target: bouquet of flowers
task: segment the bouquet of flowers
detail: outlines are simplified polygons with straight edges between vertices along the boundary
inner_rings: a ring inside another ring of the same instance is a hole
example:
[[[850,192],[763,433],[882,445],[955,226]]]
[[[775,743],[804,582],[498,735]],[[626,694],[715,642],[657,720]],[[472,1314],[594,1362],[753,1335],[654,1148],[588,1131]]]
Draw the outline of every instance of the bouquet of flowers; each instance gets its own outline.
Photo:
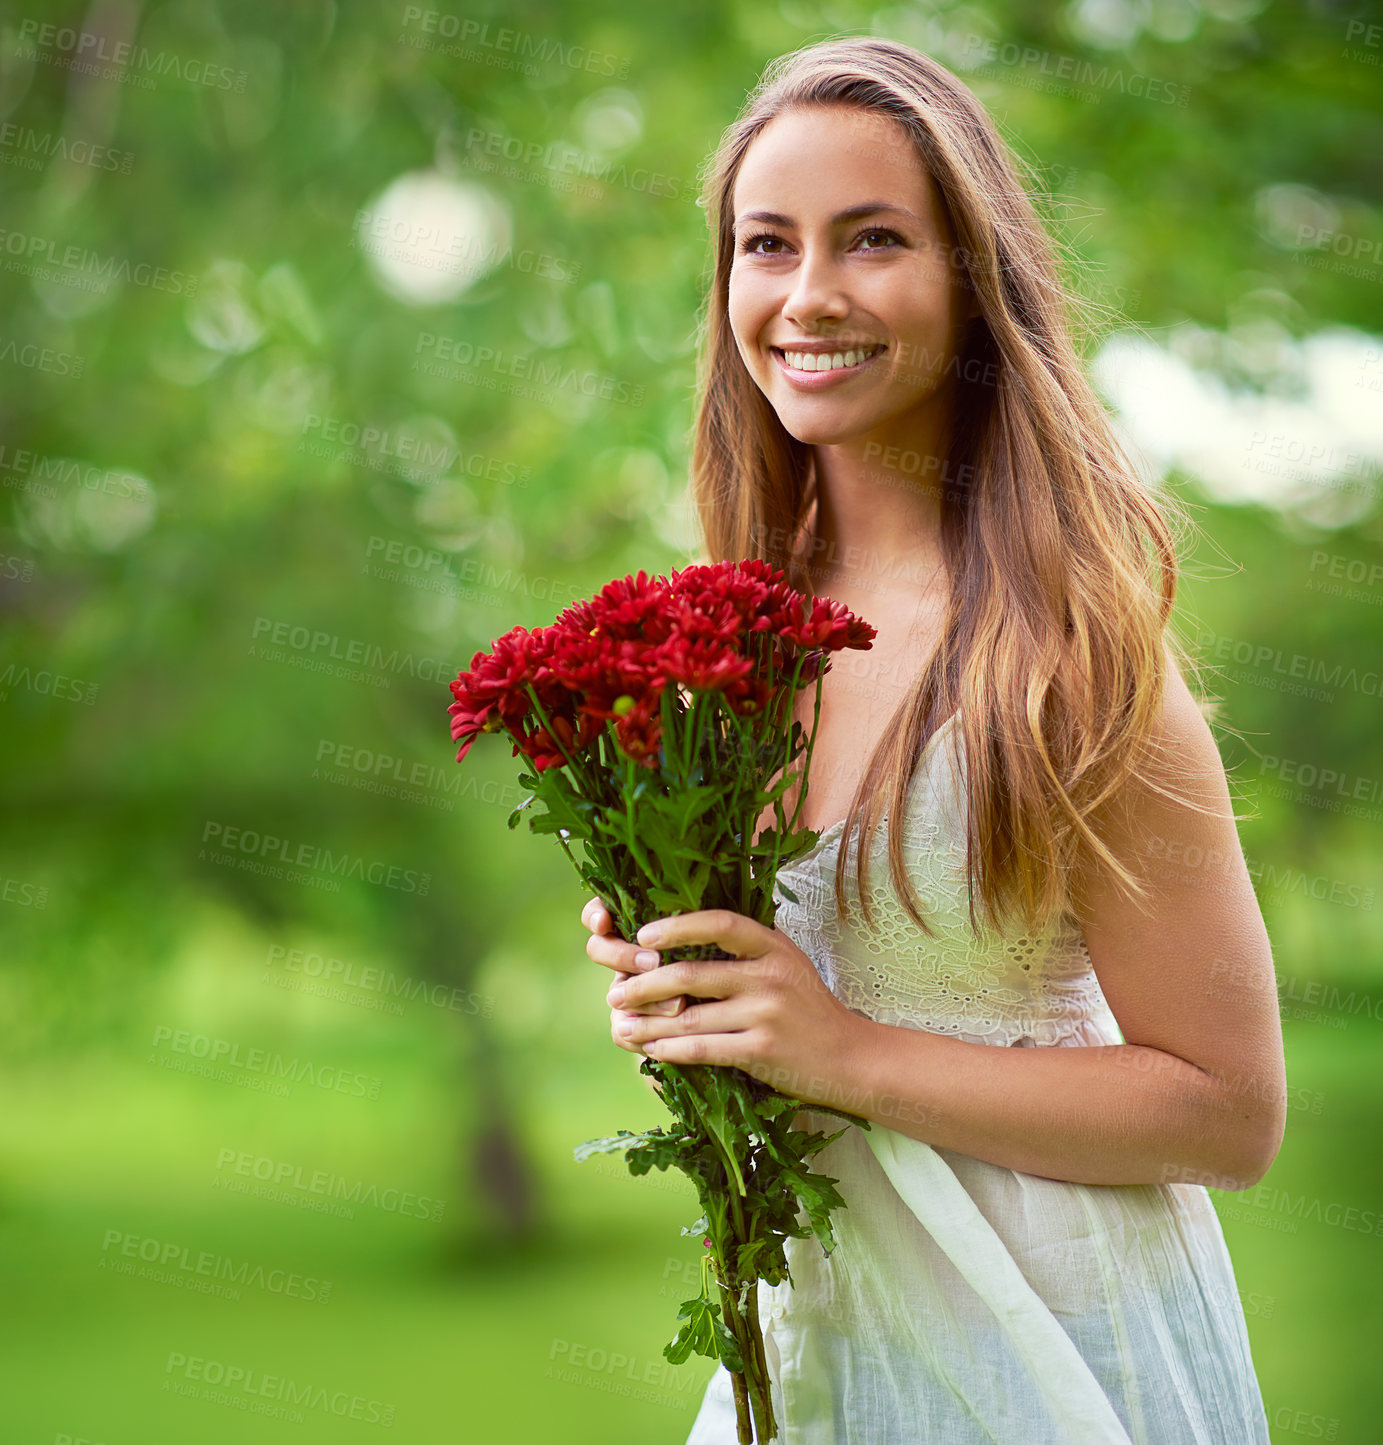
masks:
[[[876,629],[828,598],[808,599],[765,562],[749,560],[615,580],[538,631],[513,628],[452,682],[451,733],[461,762],[478,735],[503,731],[531,768],[518,779],[531,793],[507,819],[512,829],[526,812],[532,832],[555,834],[585,883],[603,900],[626,939],[651,919],[705,909],[727,908],[772,927],[777,867],[815,846],[820,834],[796,827],[807,788],[787,821],[782,799],[797,777],[789,771],[800,756],[809,770],[829,652],[870,646]],[[723,1362],[734,1378],[740,1445],[765,1442],[778,1437],[758,1316],[758,1281],[790,1283],[783,1242],[814,1235],[828,1255],[834,1246],[829,1211],[845,1206],[830,1177],[810,1172],[806,1160],[837,1137],[790,1127],[797,1110],[808,1107],[868,1128],[865,1119],[781,1094],[738,1068],[670,1064],[645,1057],[639,1071],[653,1077],[674,1119],[668,1127],[589,1141],[574,1150],[578,1160],[597,1152],[621,1152],[632,1175],[674,1166],[692,1178],[704,1213],[681,1233],[703,1238],[701,1293],[680,1306],[678,1333],[663,1355],[679,1364],[693,1351]],[[792,716],[797,691],[816,683],[811,735]],[[710,943],[667,950],[663,960],[729,958]],[[756,823],[771,803],[776,824],[755,838]]]

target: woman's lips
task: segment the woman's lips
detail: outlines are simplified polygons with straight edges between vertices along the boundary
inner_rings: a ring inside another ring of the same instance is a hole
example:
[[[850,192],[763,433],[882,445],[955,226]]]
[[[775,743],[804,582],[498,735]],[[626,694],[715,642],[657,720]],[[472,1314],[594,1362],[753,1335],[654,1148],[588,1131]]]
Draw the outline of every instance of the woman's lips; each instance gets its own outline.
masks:
[[[790,366],[783,351],[776,347],[769,347],[782,373],[792,386],[802,391],[818,391],[846,381],[861,373],[886,353],[886,345],[852,366],[822,371],[806,371]]]

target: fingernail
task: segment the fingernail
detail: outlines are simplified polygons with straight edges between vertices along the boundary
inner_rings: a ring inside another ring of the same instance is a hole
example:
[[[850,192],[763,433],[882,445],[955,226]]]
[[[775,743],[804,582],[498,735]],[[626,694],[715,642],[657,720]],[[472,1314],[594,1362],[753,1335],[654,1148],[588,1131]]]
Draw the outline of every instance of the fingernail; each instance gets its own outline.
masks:
[[[636,953],[634,960],[635,964],[642,969],[649,969],[657,966],[660,962],[660,956],[656,951],[643,950]]]
[[[639,930],[635,939],[641,944],[648,946],[656,945],[661,935],[661,931],[654,925],[649,924]]]
[[[617,1006],[623,1003],[625,996],[625,986],[621,983],[617,983],[610,988],[607,997],[607,1002],[612,1006]]]

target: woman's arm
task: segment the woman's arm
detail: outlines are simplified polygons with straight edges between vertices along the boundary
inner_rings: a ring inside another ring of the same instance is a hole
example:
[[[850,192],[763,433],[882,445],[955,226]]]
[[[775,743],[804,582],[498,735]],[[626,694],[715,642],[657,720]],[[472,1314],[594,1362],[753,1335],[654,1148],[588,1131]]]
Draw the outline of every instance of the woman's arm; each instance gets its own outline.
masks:
[[[1168,800],[1148,786],[1131,787],[1101,822],[1103,839],[1150,891],[1145,904],[1129,902],[1091,868],[1077,879],[1077,912],[1100,985],[1126,1041],[1118,1046],[1004,1049],[864,1020],[843,1071],[827,1092],[859,1100],[854,1111],[904,1134],[1031,1174],[1091,1184],[1113,1185],[1188,1181],[1225,1189],[1245,1189],[1266,1174],[1280,1147],[1285,1122],[1286,1081],[1272,951],[1237,835],[1223,765],[1209,729],[1178,670],[1170,664],[1154,779],[1209,806],[1209,816]]]
[[[1264,1175],[1279,1149],[1285,1121],[1286,1084],[1272,956],[1236,831],[1224,770],[1208,727],[1170,658],[1167,697],[1158,727],[1159,757],[1147,782],[1128,785],[1093,823],[1105,843],[1150,890],[1147,899],[1131,903],[1090,867],[1078,867],[1071,891],[1095,971],[1125,1042],[1116,1045],[1015,1048],[976,1044],[910,1028],[881,1024],[848,1009],[826,988],[810,959],[786,936],[738,913],[715,909],[671,917],[640,928],[638,942],[650,949],[714,942],[730,960],[669,964],[630,974],[610,991],[615,1042],[669,1062],[735,1065],[801,1101],[846,1110],[912,1137],[1033,1175],[1089,1184],[1128,1185],[1191,1182],[1227,1189],[1245,1189]],[[650,1006],[679,994],[696,1001],[673,1017],[656,1017]],[[1164,787],[1201,803],[1203,812],[1162,796]]]

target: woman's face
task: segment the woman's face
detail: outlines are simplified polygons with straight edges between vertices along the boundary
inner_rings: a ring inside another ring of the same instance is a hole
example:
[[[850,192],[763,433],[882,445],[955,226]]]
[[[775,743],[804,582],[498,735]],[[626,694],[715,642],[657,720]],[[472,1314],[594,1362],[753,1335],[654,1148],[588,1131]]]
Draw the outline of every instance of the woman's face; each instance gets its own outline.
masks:
[[[835,444],[875,435],[905,441],[909,414],[938,394],[954,376],[953,359],[972,306],[941,199],[901,124],[877,112],[834,106],[789,111],[773,119],[749,146],[733,188],[734,253],[729,282],[729,319],[742,360],[789,433],[804,443]]]

